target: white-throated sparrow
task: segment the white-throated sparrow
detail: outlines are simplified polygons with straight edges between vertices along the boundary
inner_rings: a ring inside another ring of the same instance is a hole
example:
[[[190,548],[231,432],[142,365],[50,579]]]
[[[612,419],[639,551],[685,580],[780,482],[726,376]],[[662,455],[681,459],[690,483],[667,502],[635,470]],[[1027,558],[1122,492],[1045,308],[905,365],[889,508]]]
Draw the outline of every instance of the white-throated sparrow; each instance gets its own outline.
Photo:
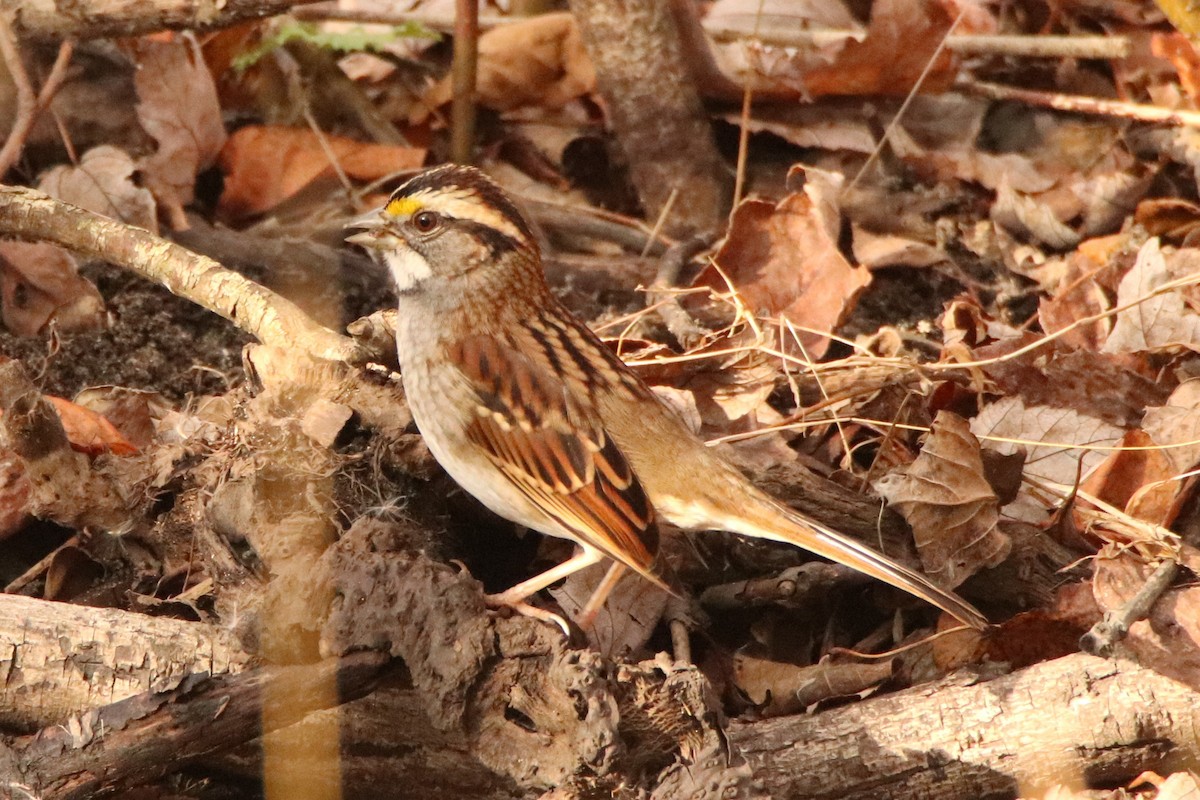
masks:
[[[968,603],[914,571],[783,506],[757,488],[710,449],[630,370],[552,295],[544,279],[537,242],[521,211],[495,183],[473,167],[443,166],[416,176],[398,189],[383,208],[350,222],[359,232],[347,238],[389,269],[399,291],[397,345],[404,385],[414,418],[435,458],[461,486],[495,512],[512,521],[578,543],[581,552],[560,565],[489,598],[490,603],[533,612],[524,600],[554,582],[606,557],[654,581],[655,512],[683,529],[717,529],[793,544],[887,582],[933,604],[973,627],[986,628],[986,618]]]

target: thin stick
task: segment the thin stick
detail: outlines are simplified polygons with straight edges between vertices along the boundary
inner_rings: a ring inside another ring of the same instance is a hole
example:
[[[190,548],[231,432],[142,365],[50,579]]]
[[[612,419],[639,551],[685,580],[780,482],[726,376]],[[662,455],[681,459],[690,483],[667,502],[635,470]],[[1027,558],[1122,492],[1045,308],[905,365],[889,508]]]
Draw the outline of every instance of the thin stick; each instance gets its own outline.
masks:
[[[978,81],[962,81],[957,88],[997,100],[1009,100],[1062,111],[1122,118],[1145,122],[1162,123],[1184,126],[1200,126],[1200,111],[1167,109],[1157,106],[1019,88]]]
[[[454,33],[452,79],[453,87],[451,157],[456,163],[467,164],[472,163],[474,146],[476,106],[475,102],[479,28],[478,3],[474,0],[456,0],[456,12]]]
[[[947,38],[945,48],[959,55],[1003,55],[1019,57],[1054,58],[1121,59],[1128,57],[1131,51],[1131,43],[1128,37],[1112,36],[996,35],[955,35]],[[724,43],[753,39],[769,45],[784,47],[812,48],[827,46],[849,41],[864,41],[864,31],[852,30],[807,30],[774,25],[760,34],[757,18],[754,25],[728,20],[704,23],[704,29],[716,41]]]
[[[0,52],[16,86],[17,94],[17,113],[11,132],[0,153],[0,178],[2,178],[18,159],[28,136],[39,116],[48,106],[65,79],[74,46],[70,40],[62,42],[54,64],[39,93],[34,97],[31,84],[17,50],[14,35],[6,17],[0,13]]]
[[[1106,612],[1102,620],[1094,625],[1080,640],[1080,647],[1084,652],[1103,657],[1111,656],[1116,645],[1127,636],[1131,625],[1147,616],[1154,604],[1169,587],[1178,573],[1179,565],[1177,561],[1169,559],[1162,562],[1135,596],[1122,607]]]
[[[966,34],[947,37],[946,48],[959,55],[1005,55],[1019,57],[1102,59],[1120,59],[1128,57],[1131,51],[1130,38],[1123,36],[1018,35],[980,35]],[[775,26],[773,19],[770,31],[757,31],[757,14],[754,26],[729,20],[702,22],[704,31],[716,41],[724,43],[755,39],[765,44],[789,47],[822,47],[848,41],[864,41],[865,31],[832,29],[818,30]],[[454,19],[447,15],[418,11],[400,12],[376,8],[344,9],[333,3],[316,3],[293,9],[293,17],[310,20],[326,20],[397,25],[417,22],[434,31],[449,33],[454,31]],[[519,17],[484,15],[479,18],[480,30],[488,30],[521,21]]]
[[[333,168],[343,187],[349,200],[355,205],[358,201],[353,184],[346,173],[325,134],[319,126],[311,111],[309,106],[306,102],[302,110],[303,116],[317,140],[327,160]]]
[[[0,12],[0,54],[15,86],[16,96],[16,112],[14,122],[8,139],[0,152],[0,180],[16,161],[22,149],[26,138],[36,118],[36,98],[17,47],[16,38],[7,15]]]

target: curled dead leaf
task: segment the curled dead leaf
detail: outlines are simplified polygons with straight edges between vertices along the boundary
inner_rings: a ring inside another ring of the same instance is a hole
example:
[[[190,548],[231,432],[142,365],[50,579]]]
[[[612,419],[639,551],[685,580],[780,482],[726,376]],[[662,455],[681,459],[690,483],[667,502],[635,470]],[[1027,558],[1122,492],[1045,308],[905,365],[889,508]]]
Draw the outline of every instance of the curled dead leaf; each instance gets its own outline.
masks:
[[[505,111],[524,106],[555,108],[594,90],[596,77],[594,67],[586,52],[574,15],[567,11],[538,15],[490,30],[480,36],[478,44],[478,70],[476,92],[480,104],[498,111]],[[448,76],[429,91],[410,119],[415,124],[423,122],[433,110],[450,101],[452,94],[452,79]]]
[[[696,284],[727,292],[726,275],[751,311],[771,317],[782,316],[805,329],[796,332],[807,356],[813,359],[823,356],[830,342],[827,333],[834,330],[851,311],[860,293],[873,280],[868,270],[850,264],[838,247],[841,219],[835,196],[841,184],[840,176],[808,168],[804,188],[776,204],[754,199],[743,201],[734,212],[728,237],[714,259],[719,269],[709,266],[697,277]]]
[[[138,67],[134,80],[139,100],[136,111],[141,127],[158,142],[158,151],[140,161],[146,184],[170,220],[173,228],[180,230],[188,227],[183,207],[193,200],[196,175],[214,163],[225,142],[226,136],[215,85],[194,37],[181,34],[171,40],[143,39],[136,42],[135,51]]]
[[[0,243],[0,314],[6,327],[18,335],[35,335],[51,320],[63,331],[93,330],[104,326],[106,318],[103,300],[93,284],[78,274],[77,262],[70,253],[52,244],[8,241]]]
[[[134,183],[133,178],[138,167],[127,153],[113,146],[103,145],[87,151],[76,166],[58,166],[42,174],[39,181],[39,189],[56,198],[108,217],[158,233],[154,196],[146,189]]]
[[[815,665],[801,666],[739,654],[734,658],[733,677],[736,686],[761,708],[763,716],[778,716],[800,712],[821,701],[867,694],[892,677],[895,667],[895,660],[839,663],[829,658]]]
[[[94,411],[59,397],[45,395],[46,399],[52,404],[60,419],[72,449],[91,455],[109,452],[119,456],[134,455],[139,451],[109,420]]]
[[[998,565],[1008,554],[1012,542],[998,529],[999,505],[995,494],[984,476],[979,444],[965,420],[949,411],[940,411],[916,460],[906,468],[895,471],[876,482],[876,488],[905,518],[913,528],[915,543],[925,571],[947,587],[956,587],[981,568]]]

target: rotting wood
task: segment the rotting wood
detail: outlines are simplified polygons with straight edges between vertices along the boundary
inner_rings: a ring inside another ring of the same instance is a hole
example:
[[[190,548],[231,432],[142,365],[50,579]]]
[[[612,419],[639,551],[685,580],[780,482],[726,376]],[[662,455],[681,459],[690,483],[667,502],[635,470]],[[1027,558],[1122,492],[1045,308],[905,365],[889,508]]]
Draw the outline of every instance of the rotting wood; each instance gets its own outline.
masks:
[[[581,763],[589,763],[593,790],[632,773],[641,758],[661,786],[673,772],[669,762],[683,752],[702,762],[713,756],[702,743],[717,721],[700,695],[681,703],[702,685],[665,661],[616,666],[588,652],[568,650],[555,632],[527,619],[494,619],[483,609],[479,588],[470,577],[411,553],[394,549],[399,531],[370,522],[324,555],[316,575],[337,581],[340,600],[323,633],[325,651],[351,650],[372,642],[404,658],[413,682],[344,710],[343,770],[347,786],[377,786],[377,797],[413,798],[411,780],[434,759],[481,759],[446,778],[446,798],[469,784],[488,788],[489,796],[504,797],[576,778]],[[1118,784],[1145,768],[1166,772],[1200,765],[1200,693],[1131,662],[1073,655],[988,681],[964,672],[935,683],[809,715],[727,724],[733,748],[750,760],[744,783],[731,782],[732,796],[754,797],[756,779],[777,799],[829,797],[950,798],[968,795],[1015,796],[1016,788],[1063,781],[1102,786]],[[130,614],[79,608],[79,626],[93,638],[108,625],[128,626]],[[4,615],[1,642],[25,635],[20,618]],[[429,720],[427,735],[418,736],[396,720]],[[253,774],[255,758],[243,755],[238,770]],[[168,620],[147,620],[152,625],[202,627]],[[153,646],[154,634],[141,636],[141,646]]]
[[[808,800],[818,798],[951,800],[955,798],[1035,796],[1052,785],[1118,787],[1146,769],[1164,774],[1200,766],[1200,692],[1126,660],[1109,660],[1078,654],[1043,663],[987,682],[960,673],[937,682],[819,714],[729,725],[730,739],[748,759],[776,800]]]
[[[69,718],[142,692],[162,692],[171,690],[192,673],[205,672],[215,676],[244,670],[252,660],[230,631],[215,626],[129,612],[41,600],[15,595],[0,595],[0,685],[0,726],[9,731],[31,732],[40,728],[67,723]]]
[[[370,690],[386,658],[374,653],[358,653],[339,659],[329,659],[314,665],[261,668],[237,675],[212,678],[195,673],[170,691],[143,693],[87,713],[65,725],[59,725],[10,741],[0,752],[0,774],[6,777],[0,788],[15,795],[19,789],[43,800],[85,800],[127,785],[136,785],[170,774],[204,756],[256,738],[264,731],[264,720],[271,719],[277,728],[293,724],[311,711],[360,697]],[[263,705],[272,699],[271,689],[286,685],[288,698],[269,714]],[[338,693],[327,696],[325,689],[336,682]]]

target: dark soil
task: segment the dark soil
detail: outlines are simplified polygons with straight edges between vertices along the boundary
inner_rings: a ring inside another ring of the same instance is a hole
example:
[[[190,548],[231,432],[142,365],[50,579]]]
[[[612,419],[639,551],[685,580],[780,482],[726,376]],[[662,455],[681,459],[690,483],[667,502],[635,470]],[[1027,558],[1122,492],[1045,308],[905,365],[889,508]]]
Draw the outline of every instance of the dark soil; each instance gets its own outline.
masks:
[[[111,327],[99,332],[61,335],[55,343],[51,334],[33,337],[17,337],[0,326],[0,354],[23,361],[40,387],[47,393],[70,398],[84,388],[97,385],[116,385],[159,392],[170,400],[179,401],[190,395],[222,393],[243,380],[241,349],[251,339],[230,323],[164,289],[106,264],[85,269],[83,273],[98,286],[107,304]]]

